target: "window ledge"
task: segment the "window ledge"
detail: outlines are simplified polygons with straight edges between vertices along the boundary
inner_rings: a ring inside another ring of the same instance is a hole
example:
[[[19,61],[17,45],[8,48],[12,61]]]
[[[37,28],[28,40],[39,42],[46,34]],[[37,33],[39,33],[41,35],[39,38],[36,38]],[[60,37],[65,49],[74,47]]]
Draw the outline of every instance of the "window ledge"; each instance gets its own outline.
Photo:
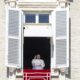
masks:
[[[24,26],[29,25],[51,25],[51,23],[25,23]]]

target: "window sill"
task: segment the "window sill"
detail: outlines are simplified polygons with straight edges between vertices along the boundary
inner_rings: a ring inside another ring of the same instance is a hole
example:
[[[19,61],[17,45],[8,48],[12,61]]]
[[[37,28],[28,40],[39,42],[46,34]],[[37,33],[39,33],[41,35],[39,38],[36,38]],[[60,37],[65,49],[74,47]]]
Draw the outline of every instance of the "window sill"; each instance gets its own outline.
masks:
[[[25,23],[24,26],[27,25],[51,25],[51,23]]]

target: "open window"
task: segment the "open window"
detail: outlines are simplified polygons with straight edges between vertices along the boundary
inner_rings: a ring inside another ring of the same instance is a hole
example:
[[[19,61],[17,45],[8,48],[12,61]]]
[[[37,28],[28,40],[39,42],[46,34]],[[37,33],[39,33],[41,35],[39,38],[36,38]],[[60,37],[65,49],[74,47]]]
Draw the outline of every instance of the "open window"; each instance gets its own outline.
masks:
[[[32,69],[32,62],[31,64],[32,60],[36,54],[40,54],[42,60],[43,58],[45,65],[44,69],[50,69],[50,52],[51,54],[50,47],[50,38],[48,37],[24,37],[24,57],[23,55],[24,59],[24,61],[23,59],[24,62],[23,66],[24,64],[24,69]]]

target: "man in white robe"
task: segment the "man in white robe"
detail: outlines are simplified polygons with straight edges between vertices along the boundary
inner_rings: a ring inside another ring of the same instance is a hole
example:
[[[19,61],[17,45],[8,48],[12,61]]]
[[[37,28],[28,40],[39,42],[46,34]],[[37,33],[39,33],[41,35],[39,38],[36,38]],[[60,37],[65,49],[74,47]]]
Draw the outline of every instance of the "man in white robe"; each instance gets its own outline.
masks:
[[[36,56],[32,61],[32,63],[33,69],[37,70],[41,70],[44,69],[45,65],[44,60],[40,58],[40,55],[39,54],[37,55]]]

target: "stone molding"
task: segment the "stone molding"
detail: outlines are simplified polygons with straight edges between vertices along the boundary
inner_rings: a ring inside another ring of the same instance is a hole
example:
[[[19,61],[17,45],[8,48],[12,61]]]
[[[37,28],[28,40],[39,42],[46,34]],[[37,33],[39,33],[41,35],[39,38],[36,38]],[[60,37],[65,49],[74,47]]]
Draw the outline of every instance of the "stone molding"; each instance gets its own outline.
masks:
[[[21,7],[22,9],[22,7],[25,8],[53,8],[57,6],[58,4],[59,3],[54,3],[48,2],[44,3],[46,2],[38,2],[40,3],[36,2],[32,3],[34,2],[26,2],[24,3],[17,3],[17,6]]]

